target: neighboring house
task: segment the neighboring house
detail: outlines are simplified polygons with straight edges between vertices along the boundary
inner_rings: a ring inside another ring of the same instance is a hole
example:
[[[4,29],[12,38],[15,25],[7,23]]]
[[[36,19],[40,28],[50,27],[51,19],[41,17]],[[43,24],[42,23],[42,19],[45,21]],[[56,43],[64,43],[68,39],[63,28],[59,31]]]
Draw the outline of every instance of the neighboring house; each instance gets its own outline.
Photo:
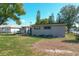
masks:
[[[0,25],[0,33],[15,33],[20,30],[20,26],[16,26],[8,25]]]
[[[46,25],[32,25],[31,29],[32,27],[31,32],[33,36],[39,36],[52,37],[64,37],[65,35],[66,28],[65,30],[65,24],[48,24]]]
[[[10,32],[10,27],[0,27],[0,33],[10,33],[11,31]]]
[[[11,27],[11,29],[10,29],[12,34],[15,34],[19,32],[20,31],[20,27]]]

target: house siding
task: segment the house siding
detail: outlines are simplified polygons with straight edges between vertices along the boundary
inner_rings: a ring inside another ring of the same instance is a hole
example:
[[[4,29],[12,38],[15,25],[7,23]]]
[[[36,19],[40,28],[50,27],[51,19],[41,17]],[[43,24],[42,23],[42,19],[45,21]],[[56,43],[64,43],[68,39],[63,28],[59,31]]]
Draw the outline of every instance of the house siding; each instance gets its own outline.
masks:
[[[65,26],[51,26],[50,25],[51,29],[44,29],[44,26],[40,26],[40,29],[36,30],[35,30],[33,26],[32,31],[32,35],[37,35],[35,36],[44,35],[51,35],[57,37],[64,37],[65,35]]]
[[[16,26],[5,25],[1,25],[0,28],[0,33],[13,33],[18,31],[20,27]]]
[[[1,27],[0,29],[0,33],[10,33],[11,31],[9,27]]]
[[[29,35],[30,27],[22,27],[21,29],[20,27],[21,34],[25,35]]]

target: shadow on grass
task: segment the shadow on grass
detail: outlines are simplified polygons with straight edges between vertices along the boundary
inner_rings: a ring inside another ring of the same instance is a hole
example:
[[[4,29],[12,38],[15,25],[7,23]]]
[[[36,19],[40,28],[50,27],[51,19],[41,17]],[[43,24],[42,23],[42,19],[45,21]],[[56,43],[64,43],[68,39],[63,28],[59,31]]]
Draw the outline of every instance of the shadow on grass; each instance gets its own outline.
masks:
[[[25,36],[35,38],[46,39],[53,39],[58,38],[56,39],[65,38],[63,37],[52,36],[38,36],[26,35],[22,35],[20,36]]]
[[[77,39],[73,40],[64,40],[61,42],[72,43],[79,43],[79,40],[75,40]]]
[[[48,37],[36,36],[30,36],[29,34],[29,37],[31,37],[43,39],[51,39],[55,37]]]
[[[0,33],[0,36],[13,36],[17,35],[17,34],[5,33]]]

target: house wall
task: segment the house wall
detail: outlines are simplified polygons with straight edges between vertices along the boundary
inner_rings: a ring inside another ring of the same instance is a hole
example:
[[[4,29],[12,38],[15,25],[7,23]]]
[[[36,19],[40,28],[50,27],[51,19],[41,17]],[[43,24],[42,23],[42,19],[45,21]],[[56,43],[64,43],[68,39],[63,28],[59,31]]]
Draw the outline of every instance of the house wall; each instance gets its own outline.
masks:
[[[2,32],[2,28],[0,28],[0,34]]]
[[[6,27],[0,27],[0,33],[15,33],[20,30],[18,29],[20,28],[16,28]]]
[[[51,35],[57,37],[64,37],[65,35],[65,26],[51,26],[51,29],[44,29],[44,26],[41,26],[40,29],[36,30],[36,28],[35,30],[33,26],[32,31],[32,35],[37,35],[35,36],[44,35]]]
[[[0,29],[0,33],[10,33],[11,31],[9,27],[1,27]]]
[[[14,29],[11,29],[11,33],[13,34],[18,32],[20,29],[18,28]]]
[[[26,27],[22,27],[20,30],[21,34],[28,35],[29,33],[30,28]]]

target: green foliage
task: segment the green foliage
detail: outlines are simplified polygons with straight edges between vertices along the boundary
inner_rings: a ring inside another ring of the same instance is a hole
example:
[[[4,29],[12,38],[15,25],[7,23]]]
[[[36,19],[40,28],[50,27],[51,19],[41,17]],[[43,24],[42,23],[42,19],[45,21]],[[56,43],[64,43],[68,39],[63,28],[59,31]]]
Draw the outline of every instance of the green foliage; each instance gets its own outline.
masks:
[[[77,19],[77,16],[79,12],[79,10],[76,6],[72,5],[67,5],[63,7],[62,7],[58,16],[59,22],[62,22],[63,20],[63,24],[64,22],[67,26],[68,30],[68,33],[70,29],[74,23]]]
[[[8,22],[8,18],[13,19],[15,21],[16,21],[17,24],[21,24],[20,20],[20,16],[25,14],[25,12],[23,8],[23,4],[19,3],[1,3],[0,6],[0,25],[6,22],[7,20]]]
[[[36,17],[36,24],[40,24],[41,20],[40,19],[40,11],[38,9]]]
[[[56,23],[60,23],[58,24],[64,23],[64,21],[59,13],[57,15]]]
[[[47,18],[43,19],[42,19],[40,24],[48,24],[49,23]]]
[[[79,35],[76,35],[76,40],[79,40]]]
[[[52,13],[51,17],[50,15],[48,20],[49,24],[51,24],[55,23],[54,19],[54,15]]]
[[[35,22],[36,25],[43,24],[51,24],[55,23],[54,19],[54,15],[53,14],[50,16],[48,17],[50,18],[40,19],[40,11],[38,9],[36,17],[36,24]]]

